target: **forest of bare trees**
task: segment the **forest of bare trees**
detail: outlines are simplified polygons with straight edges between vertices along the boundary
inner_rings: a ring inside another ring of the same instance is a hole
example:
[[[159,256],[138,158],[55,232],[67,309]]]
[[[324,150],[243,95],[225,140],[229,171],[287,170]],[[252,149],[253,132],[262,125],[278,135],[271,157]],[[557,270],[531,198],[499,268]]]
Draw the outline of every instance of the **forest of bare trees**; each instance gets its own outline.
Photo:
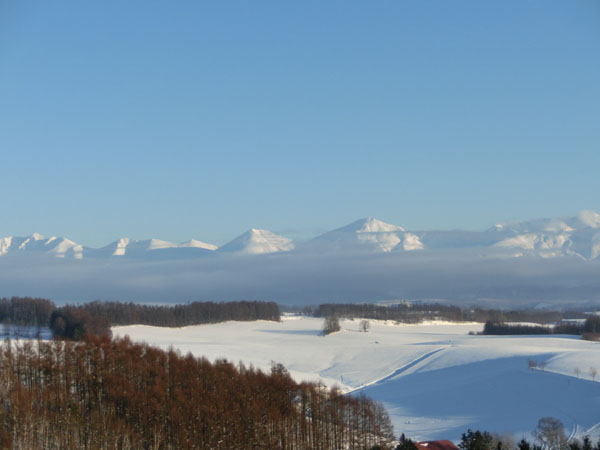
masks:
[[[107,318],[113,326],[136,324],[171,327],[178,327],[210,323],[215,323],[232,320],[237,321],[270,320],[272,321],[280,321],[280,311],[278,306],[275,302],[253,301],[207,302],[193,302],[186,304],[170,305],[144,305],[131,303],[93,301],[79,306],[94,317],[103,316]]]
[[[388,415],[382,406],[365,397],[343,396],[318,384],[294,382],[282,366],[276,364],[268,374],[244,365],[235,366],[223,360],[211,364],[208,360],[131,342],[127,339],[111,340],[106,337],[89,337],[82,341],[25,341],[21,343],[6,341],[0,350],[0,448],[20,450],[53,449],[300,449],[325,450],[391,448],[393,432]]]

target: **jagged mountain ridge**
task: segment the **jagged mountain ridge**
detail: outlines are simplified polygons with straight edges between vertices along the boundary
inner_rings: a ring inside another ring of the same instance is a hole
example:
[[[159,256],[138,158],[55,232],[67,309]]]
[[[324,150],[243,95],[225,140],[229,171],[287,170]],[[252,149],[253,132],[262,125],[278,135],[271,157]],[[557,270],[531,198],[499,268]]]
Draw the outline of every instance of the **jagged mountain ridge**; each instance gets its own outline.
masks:
[[[38,233],[34,233],[26,237],[8,237],[0,238],[0,256],[11,253],[32,254],[45,254],[61,258],[68,257],[79,259],[83,258],[83,247],[67,238],[61,237],[52,237],[48,238]]]
[[[395,252],[438,251],[469,249],[482,249],[491,256],[498,255],[517,257],[522,256],[532,256],[546,258],[565,256],[575,256],[585,259],[600,259],[600,214],[593,211],[581,211],[576,217],[562,219],[541,219],[529,221],[498,224],[484,231],[443,230],[439,231],[408,231],[403,227],[383,222],[371,217],[358,220],[340,228],[325,233],[299,245],[289,239],[264,229],[252,229],[220,247],[200,241],[192,240],[182,243],[173,243],[158,239],[139,240],[124,238],[115,241],[101,248],[86,247],[64,237],[46,237],[37,233],[24,237],[10,237],[0,238],[0,256],[13,255],[42,255],[61,258],[106,258],[167,259],[190,258],[221,254],[263,254],[298,250],[323,252],[360,251],[379,253]]]

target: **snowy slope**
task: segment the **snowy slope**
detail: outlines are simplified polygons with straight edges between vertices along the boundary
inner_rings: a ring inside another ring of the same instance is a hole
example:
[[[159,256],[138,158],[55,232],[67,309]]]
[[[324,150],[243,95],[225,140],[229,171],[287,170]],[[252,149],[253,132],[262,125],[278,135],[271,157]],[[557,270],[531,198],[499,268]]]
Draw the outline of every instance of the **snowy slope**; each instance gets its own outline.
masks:
[[[220,247],[217,251],[225,253],[248,254],[260,254],[287,251],[294,249],[294,245],[292,241],[284,237],[267,230],[259,229],[252,229],[237,237],[228,243]]]
[[[370,217],[358,220],[350,224],[317,237],[311,243],[313,247],[320,247],[328,249],[345,250],[369,250],[379,252],[388,252],[394,250],[410,251],[423,249],[423,245],[419,238],[414,234],[408,232],[401,227],[383,222]]]
[[[518,438],[531,432],[541,417],[554,416],[563,421],[569,433],[580,437],[587,434],[597,438],[600,433],[600,385],[598,375],[593,381],[589,368],[600,369],[600,344],[562,336],[469,336],[467,332],[481,330],[482,324],[431,324],[402,326],[372,321],[369,333],[359,333],[359,321],[342,321],[342,331],[325,337],[319,335],[323,319],[287,317],[281,322],[233,322],[176,329],[141,326],[113,327],[114,335],[128,335],[135,340],[143,340],[166,349],[171,345],[176,349],[212,359],[224,357],[234,362],[241,361],[268,370],[272,361],[283,363],[296,380],[319,380],[330,386],[338,385],[346,392],[363,393],[384,403],[391,415],[396,431],[421,440],[446,438],[457,441],[468,428],[497,432],[512,431]],[[545,370],[529,370],[529,359],[546,364]]]

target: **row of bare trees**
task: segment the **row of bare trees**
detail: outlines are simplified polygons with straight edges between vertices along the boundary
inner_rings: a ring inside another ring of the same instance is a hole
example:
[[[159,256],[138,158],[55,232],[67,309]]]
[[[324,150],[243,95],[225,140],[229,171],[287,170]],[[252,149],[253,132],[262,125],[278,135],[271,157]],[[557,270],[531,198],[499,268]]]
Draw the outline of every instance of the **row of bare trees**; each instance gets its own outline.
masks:
[[[382,447],[390,448],[393,432],[388,415],[382,406],[365,397],[343,396],[318,384],[294,382],[282,366],[276,365],[269,374],[241,365],[237,367],[224,360],[211,363],[205,359],[162,350],[126,339],[112,340],[106,337],[89,337],[82,342],[59,341],[26,341],[18,343],[7,341],[0,348],[0,448],[25,450],[46,449],[300,449],[327,450]]]
[[[121,325],[140,324],[171,327],[178,327],[227,321],[246,321],[263,320],[280,321],[280,311],[278,306],[275,302],[255,301],[205,302],[192,302],[187,304],[167,305],[146,305],[131,303],[94,301],[79,306],[95,317],[102,316],[107,318],[113,326]]]
[[[427,320],[467,321],[484,322],[489,321],[494,323],[513,322],[555,323],[565,319],[580,319],[588,317],[585,313],[578,311],[569,311],[565,312],[527,309],[507,311],[483,308],[463,308],[453,305],[430,303],[414,303],[405,302],[391,305],[380,305],[369,303],[343,304],[322,304],[315,308],[308,307],[304,309],[304,313],[317,317],[360,318],[382,320],[391,320],[404,323],[417,323]],[[600,323],[595,332],[600,333]]]

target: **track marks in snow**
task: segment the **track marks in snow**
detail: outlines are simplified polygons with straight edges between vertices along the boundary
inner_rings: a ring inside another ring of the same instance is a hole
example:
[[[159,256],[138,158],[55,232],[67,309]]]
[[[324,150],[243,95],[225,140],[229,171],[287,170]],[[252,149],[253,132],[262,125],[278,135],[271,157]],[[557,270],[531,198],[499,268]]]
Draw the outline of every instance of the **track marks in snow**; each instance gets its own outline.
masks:
[[[447,345],[436,349],[432,351],[428,352],[409,362],[385,376],[363,385],[359,387],[349,391],[346,394],[356,393],[366,388],[381,384],[398,376],[406,372],[418,364],[423,362],[433,357],[434,355],[447,348]]]

